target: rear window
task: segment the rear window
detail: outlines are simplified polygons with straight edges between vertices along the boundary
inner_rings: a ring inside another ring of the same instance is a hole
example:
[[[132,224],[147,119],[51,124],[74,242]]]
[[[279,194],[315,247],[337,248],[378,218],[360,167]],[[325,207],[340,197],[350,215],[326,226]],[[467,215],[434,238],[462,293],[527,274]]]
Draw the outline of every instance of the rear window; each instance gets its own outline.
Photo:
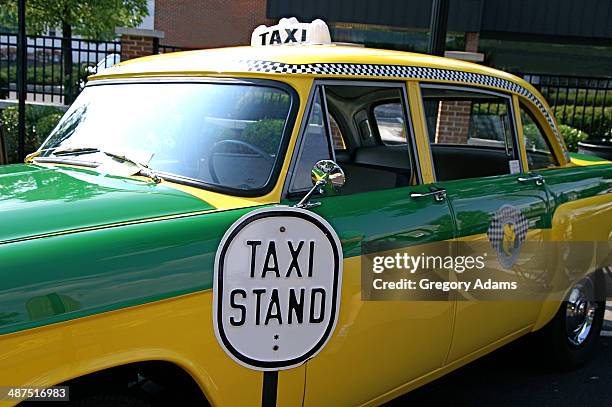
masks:
[[[373,113],[380,138],[382,143],[386,145],[392,145],[407,144],[407,135],[402,105],[398,102],[378,104],[373,109]]]

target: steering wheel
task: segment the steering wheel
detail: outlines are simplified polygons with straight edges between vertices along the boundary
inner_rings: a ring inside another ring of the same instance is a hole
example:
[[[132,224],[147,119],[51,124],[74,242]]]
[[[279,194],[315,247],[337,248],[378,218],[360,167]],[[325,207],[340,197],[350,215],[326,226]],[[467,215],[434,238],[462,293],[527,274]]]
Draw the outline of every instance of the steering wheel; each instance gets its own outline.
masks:
[[[264,158],[268,163],[274,163],[274,158],[264,151],[256,146],[244,141],[240,140],[227,139],[216,142],[210,150],[208,156],[208,169],[211,176],[213,182],[219,184],[220,182],[214,167],[214,156],[217,150],[221,147],[226,145],[230,145],[241,146],[246,148],[254,152],[258,155]]]

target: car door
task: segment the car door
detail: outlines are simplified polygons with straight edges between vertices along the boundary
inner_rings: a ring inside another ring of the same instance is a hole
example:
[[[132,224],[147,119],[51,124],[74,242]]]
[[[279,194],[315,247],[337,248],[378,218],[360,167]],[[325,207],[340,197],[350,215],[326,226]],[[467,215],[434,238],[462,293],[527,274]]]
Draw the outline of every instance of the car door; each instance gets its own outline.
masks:
[[[421,94],[437,187],[445,190],[455,216],[458,254],[463,256],[467,246],[461,242],[473,242],[487,250],[489,256],[508,256],[495,242],[499,238],[494,229],[504,217],[511,217],[511,232],[516,240],[531,242],[514,250],[522,256],[535,258],[537,243],[545,241],[550,226],[549,197],[540,176],[523,172],[515,128],[512,99],[509,95],[476,88],[433,85],[421,85]],[[492,295],[484,300],[475,300],[469,297],[458,300],[452,345],[447,364],[528,329],[536,320],[541,303],[534,301],[499,299]],[[545,255],[536,258],[545,267]],[[513,255],[505,258],[512,268]]]
[[[310,172],[313,164],[320,159],[335,158],[345,172],[347,181],[339,196],[313,197],[316,204],[311,210],[324,217],[338,233],[343,247],[344,261],[340,314],[333,336],[321,353],[307,363],[305,406],[338,405],[360,405],[442,366],[449,350],[453,315],[453,302],[380,301],[364,301],[366,287],[362,287],[362,274],[370,271],[362,268],[366,256],[378,251],[403,246],[417,246],[427,242],[452,239],[453,227],[449,204],[421,184],[417,160],[412,148],[412,127],[408,118],[404,83],[350,82],[329,81],[316,84],[311,96],[309,114],[303,125],[298,152],[292,166],[292,178],[287,189],[288,202],[293,204],[311,187]],[[374,111],[381,101],[387,104]]]

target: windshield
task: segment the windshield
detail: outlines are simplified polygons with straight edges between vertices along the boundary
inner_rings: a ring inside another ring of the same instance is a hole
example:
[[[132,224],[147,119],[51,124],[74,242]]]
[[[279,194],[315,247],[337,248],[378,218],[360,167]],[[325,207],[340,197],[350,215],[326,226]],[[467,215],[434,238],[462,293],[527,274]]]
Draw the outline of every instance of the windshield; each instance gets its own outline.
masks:
[[[177,178],[206,184],[213,187],[247,193],[262,192],[274,181],[275,173],[282,163],[284,130],[287,125],[292,102],[289,92],[278,87],[255,84],[213,83],[117,83],[86,87],[67,112],[41,148],[40,160],[48,159],[85,162],[103,165],[114,157],[141,157],[138,163],[153,170],[163,178]]]

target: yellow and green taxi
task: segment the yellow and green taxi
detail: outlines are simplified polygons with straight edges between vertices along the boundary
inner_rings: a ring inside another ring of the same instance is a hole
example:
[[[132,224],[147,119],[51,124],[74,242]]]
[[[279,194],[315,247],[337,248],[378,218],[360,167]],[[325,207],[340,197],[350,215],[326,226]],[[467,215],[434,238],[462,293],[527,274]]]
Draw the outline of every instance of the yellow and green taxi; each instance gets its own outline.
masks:
[[[490,241],[492,221],[509,211],[512,221],[500,226],[503,242],[609,242],[612,238],[612,163],[568,153],[547,103],[531,85],[513,75],[462,61],[401,52],[324,44],[291,44],[309,39],[309,25],[282,25],[257,29],[253,46],[174,53],[129,60],[95,74],[40,149],[22,164],[0,167],[0,385],[4,391],[1,403],[16,404],[20,399],[6,396],[7,389],[69,386],[70,399],[80,405],[145,405],[193,400],[223,406],[272,405],[285,406],[378,405],[433,380],[523,335],[540,330],[557,363],[579,366],[592,352],[604,319],[602,262],[592,262],[559,299],[535,301],[483,301],[452,298],[435,301],[368,301],[363,297],[362,270],[365,253],[393,246],[417,247],[435,242]]]

